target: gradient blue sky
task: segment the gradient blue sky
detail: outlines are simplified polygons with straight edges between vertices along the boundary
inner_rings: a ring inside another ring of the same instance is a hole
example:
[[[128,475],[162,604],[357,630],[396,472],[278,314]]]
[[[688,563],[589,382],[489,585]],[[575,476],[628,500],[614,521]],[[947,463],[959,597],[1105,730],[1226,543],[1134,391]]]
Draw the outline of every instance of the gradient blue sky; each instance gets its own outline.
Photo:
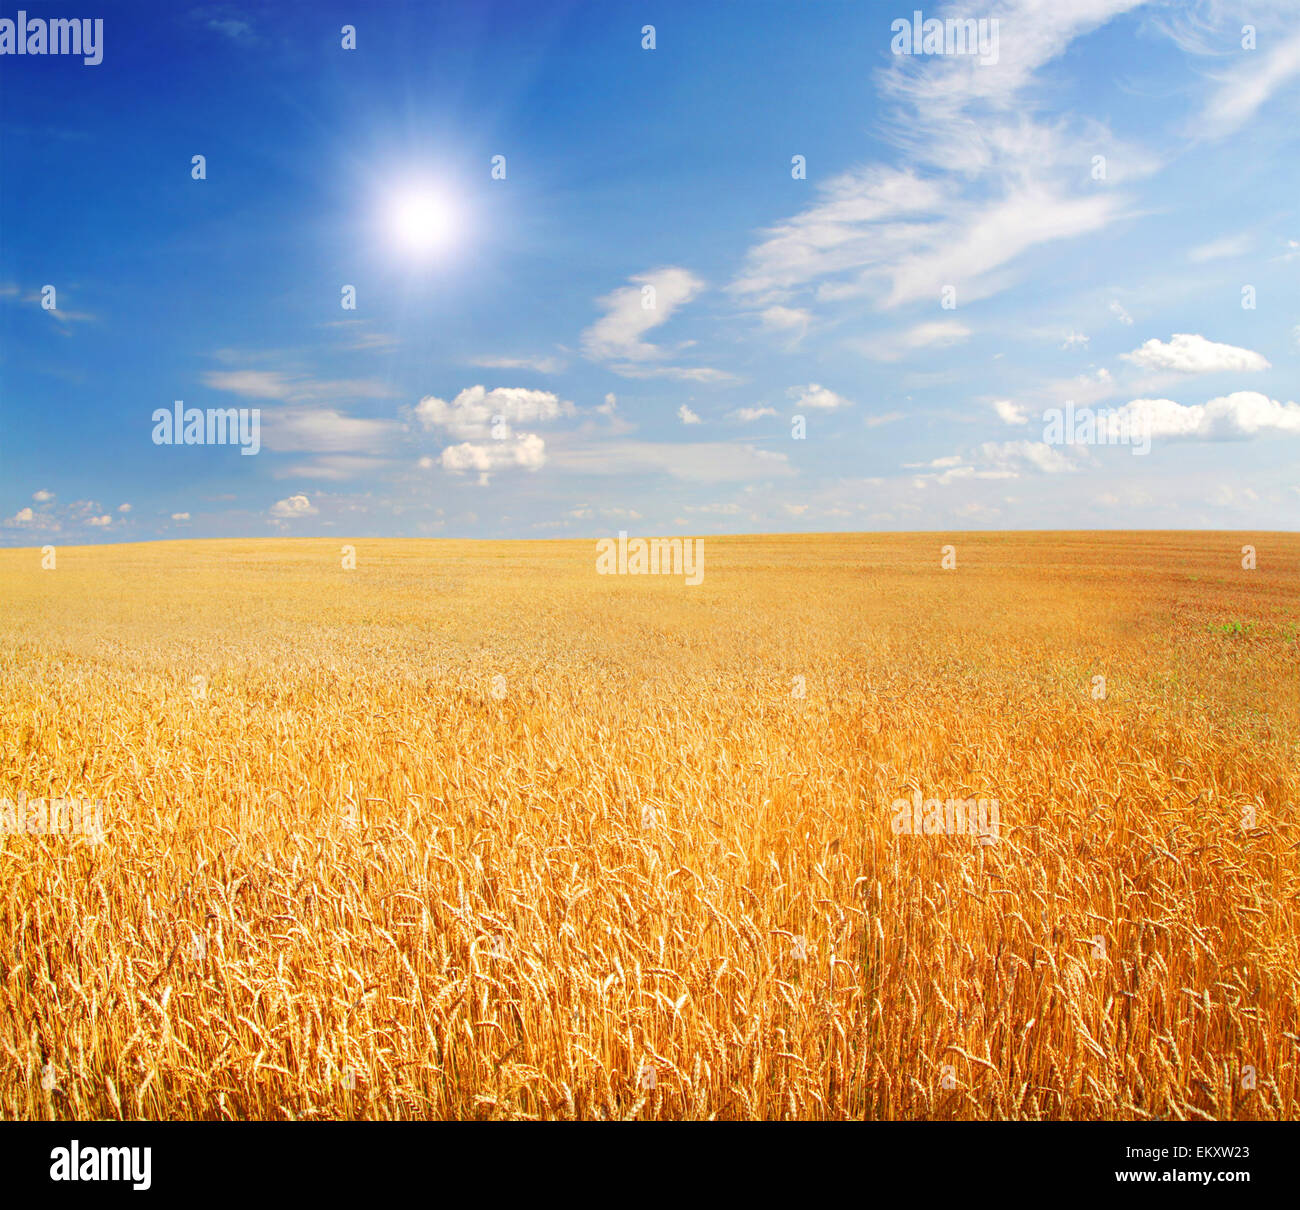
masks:
[[[104,60],[0,56],[0,544],[259,535],[547,537],[650,533],[1027,528],[1295,528],[1300,521],[1300,415],[1295,384],[1300,357],[1300,225],[1296,213],[1300,13],[1295,4],[1021,0],[921,7],[924,15],[998,18],[999,62],[891,54],[891,22],[918,7],[875,3],[533,3],[76,5],[30,1],[28,16],[103,16]],[[1138,401],[1158,420],[1151,452],[1044,445],[1044,407],[1119,407]],[[153,445],[154,409],[260,407],[263,450]],[[431,255],[401,246],[387,215],[412,182],[431,182],[456,211],[453,237]],[[207,180],[191,179],[192,155],[206,156]],[[53,284],[59,309],[41,309],[40,289]],[[342,286],[356,287],[357,310],[340,308]],[[792,179],[791,156],[806,157],[807,179]],[[506,156],[506,180],[490,178],[494,155]],[[806,417],[807,439],[792,438],[792,416]],[[643,25],[655,25],[657,48],[642,49]],[[358,48],[339,45],[350,22]]]

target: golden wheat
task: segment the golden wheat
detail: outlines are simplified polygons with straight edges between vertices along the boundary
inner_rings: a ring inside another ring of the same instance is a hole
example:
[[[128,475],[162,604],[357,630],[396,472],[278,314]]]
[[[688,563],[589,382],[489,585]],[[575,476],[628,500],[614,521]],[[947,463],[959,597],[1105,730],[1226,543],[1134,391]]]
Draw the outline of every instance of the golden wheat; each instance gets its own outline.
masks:
[[[0,797],[102,799],[106,838],[10,833],[0,849],[0,1114],[7,1118],[1292,1118],[1296,1117],[1300,931],[1297,909],[1300,540],[1291,535],[1141,534],[710,537],[706,579],[596,576],[592,543],[356,541],[357,569],[346,571],[331,540],[194,542],[60,550],[54,571],[32,550],[0,551]],[[916,794],[998,800],[998,844],[959,835],[896,835],[891,804]],[[941,570],[939,546],[956,544],[958,569]],[[1259,569],[1242,570],[1242,543],[1258,546]]]

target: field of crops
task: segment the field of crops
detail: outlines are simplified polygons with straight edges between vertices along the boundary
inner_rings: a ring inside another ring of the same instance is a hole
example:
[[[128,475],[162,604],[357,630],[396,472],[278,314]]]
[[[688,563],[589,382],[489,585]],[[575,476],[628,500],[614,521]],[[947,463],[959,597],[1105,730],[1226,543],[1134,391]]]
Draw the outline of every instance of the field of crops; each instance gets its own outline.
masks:
[[[596,575],[594,542],[261,540],[60,548],[50,570],[37,550],[0,550],[0,797],[16,803],[0,849],[0,1115],[6,1118],[1297,1118],[1300,1096],[1300,536],[1268,534],[1073,533],[706,537],[704,577]],[[981,835],[898,828],[933,798],[995,802],[996,828]],[[102,830],[56,831],[32,806],[53,798],[102,801]]]

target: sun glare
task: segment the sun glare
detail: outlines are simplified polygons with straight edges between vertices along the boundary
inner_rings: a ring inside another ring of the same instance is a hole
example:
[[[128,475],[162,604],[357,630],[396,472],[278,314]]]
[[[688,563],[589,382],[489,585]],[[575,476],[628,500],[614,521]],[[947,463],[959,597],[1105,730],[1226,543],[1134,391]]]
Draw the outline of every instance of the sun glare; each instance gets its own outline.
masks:
[[[389,214],[389,227],[395,243],[406,252],[428,253],[445,246],[454,234],[457,226],[454,210],[445,198],[433,190],[413,189],[402,193],[392,201]]]

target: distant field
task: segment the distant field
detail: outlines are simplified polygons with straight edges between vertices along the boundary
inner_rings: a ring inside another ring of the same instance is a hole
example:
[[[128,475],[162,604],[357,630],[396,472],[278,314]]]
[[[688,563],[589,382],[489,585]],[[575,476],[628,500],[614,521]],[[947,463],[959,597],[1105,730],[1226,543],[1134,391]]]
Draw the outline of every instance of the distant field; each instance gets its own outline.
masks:
[[[103,800],[103,836],[18,830],[0,838],[0,1114],[7,1118],[1296,1118],[1300,1102],[1300,536],[1220,532],[706,537],[704,577],[596,575],[594,542],[299,540],[180,542],[60,549],[50,571],[37,550],[0,550],[0,798]],[[949,834],[952,800],[984,800],[981,835]],[[938,818],[944,831],[899,833],[902,819]]]

